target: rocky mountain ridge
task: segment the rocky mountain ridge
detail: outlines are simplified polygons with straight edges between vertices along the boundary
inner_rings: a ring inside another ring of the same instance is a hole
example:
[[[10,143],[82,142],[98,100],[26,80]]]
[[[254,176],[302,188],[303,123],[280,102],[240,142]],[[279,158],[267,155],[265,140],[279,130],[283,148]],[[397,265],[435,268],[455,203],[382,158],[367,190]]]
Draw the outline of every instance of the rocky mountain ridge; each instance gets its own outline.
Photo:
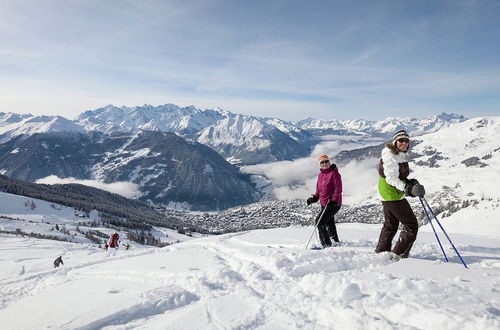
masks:
[[[231,163],[249,165],[272,161],[291,160],[309,155],[314,145],[321,141],[325,135],[362,135],[388,138],[397,129],[404,127],[414,136],[435,131],[451,124],[465,120],[463,116],[451,114],[442,114],[421,119],[411,118],[388,118],[380,121],[356,120],[332,120],[306,119],[301,121],[289,122],[275,118],[264,118],[233,113],[218,108],[201,110],[192,106],[182,107],[172,104],[156,106],[149,105],[130,107],[118,107],[111,105],[93,110],[85,111],[72,121],[56,116],[43,116],[21,115],[9,113],[0,113],[0,143],[20,135],[28,136],[36,132],[83,131],[97,131],[105,133],[122,132],[136,133],[142,130],[172,132],[187,139],[207,145],[218,152]]]
[[[98,133],[87,134],[70,132],[35,134],[25,139],[18,137],[0,145],[0,168],[3,175],[23,180],[34,181],[52,175],[62,178],[92,179],[107,183],[119,182],[123,181],[137,184],[141,192],[137,199],[167,205],[177,204],[195,210],[216,210],[257,201],[261,195],[250,182],[249,178],[239,172],[238,168],[226,162],[221,156],[211,149],[196,142],[189,142],[173,133],[153,131],[146,131],[137,133],[117,133],[109,135]]]

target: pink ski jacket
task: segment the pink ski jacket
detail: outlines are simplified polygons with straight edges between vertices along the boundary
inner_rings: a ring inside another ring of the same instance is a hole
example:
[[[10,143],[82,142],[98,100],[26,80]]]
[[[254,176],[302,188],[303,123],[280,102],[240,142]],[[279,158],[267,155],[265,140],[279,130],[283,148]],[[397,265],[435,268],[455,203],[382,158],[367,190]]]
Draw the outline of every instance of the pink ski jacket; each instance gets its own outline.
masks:
[[[332,200],[336,202],[340,207],[342,204],[342,183],[341,176],[335,164],[333,164],[327,169],[321,169],[317,179],[316,190],[315,195],[319,198],[321,206],[326,206],[328,200]]]

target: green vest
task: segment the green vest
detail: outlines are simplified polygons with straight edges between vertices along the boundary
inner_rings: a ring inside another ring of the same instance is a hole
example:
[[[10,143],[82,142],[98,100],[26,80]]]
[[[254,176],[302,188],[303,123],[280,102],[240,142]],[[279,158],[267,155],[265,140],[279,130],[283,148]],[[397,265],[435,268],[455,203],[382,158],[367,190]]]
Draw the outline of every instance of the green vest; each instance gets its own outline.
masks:
[[[379,176],[378,189],[380,196],[386,201],[392,201],[401,200],[404,196],[404,192],[401,191],[394,187],[390,185],[386,182],[385,178]]]

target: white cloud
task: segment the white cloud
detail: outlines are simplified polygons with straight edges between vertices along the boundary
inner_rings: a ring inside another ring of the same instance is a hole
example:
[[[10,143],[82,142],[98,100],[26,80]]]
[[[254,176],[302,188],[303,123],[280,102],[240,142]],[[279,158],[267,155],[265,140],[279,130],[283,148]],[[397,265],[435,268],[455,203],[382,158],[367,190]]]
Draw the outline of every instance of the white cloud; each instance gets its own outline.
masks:
[[[241,172],[262,175],[271,181],[273,185],[272,192],[277,199],[282,200],[306,199],[315,192],[316,179],[319,172],[319,167],[315,157],[302,158],[294,161],[284,161],[243,167]],[[356,205],[371,202],[376,202],[378,197],[377,188],[377,183],[378,173],[376,167],[379,160],[375,158],[359,161],[352,161],[345,165],[337,166],[342,177],[343,187],[343,203],[351,205]],[[339,150],[334,153],[330,151],[330,155],[336,154]]]
[[[109,183],[109,184],[94,180],[80,180],[72,177],[66,178],[60,178],[55,175],[51,175],[44,178],[38,179],[35,183],[48,184],[68,184],[72,183],[76,184],[80,184],[104,190],[109,192],[118,194],[123,196],[127,198],[138,198],[141,192],[138,185],[133,183],[124,181]]]
[[[260,175],[265,177],[272,182],[272,194],[279,200],[305,199],[315,192],[316,181],[319,170],[319,166],[317,162],[317,157],[321,154],[327,154],[332,158],[343,150],[349,150],[373,144],[381,143],[378,141],[370,141],[365,138],[357,136],[341,136],[332,135],[328,136],[324,136],[324,141],[316,145],[310,156],[292,161],[283,161],[242,167],[242,172]],[[376,172],[377,159],[369,159],[362,161],[354,161],[342,166],[338,165],[343,183],[343,193],[344,203],[352,205],[355,204],[365,203],[369,200],[372,201],[377,198],[377,170]]]
[[[339,170],[342,176],[343,186],[343,202],[350,205],[361,205],[370,202],[376,202],[378,198],[378,193],[377,189],[378,181],[378,175],[377,166],[379,159],[377,158],[372,158],[361,161],[352,161],[344,166],[340,167]]]

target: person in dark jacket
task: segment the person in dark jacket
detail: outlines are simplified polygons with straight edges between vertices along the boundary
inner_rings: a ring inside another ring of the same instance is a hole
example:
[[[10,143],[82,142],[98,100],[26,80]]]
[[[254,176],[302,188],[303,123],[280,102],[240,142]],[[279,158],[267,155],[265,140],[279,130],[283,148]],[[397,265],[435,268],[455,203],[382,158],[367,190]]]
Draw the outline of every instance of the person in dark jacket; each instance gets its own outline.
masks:
[[[378,192],[382,202],[385,220],[381,230],[377,246],[375,252],[379,253],[391,250],[392,241],[398,230],[400,222],[403,226],[398,240],[392,249],[392,259],[397,260],[408,257],[413,244],[416,239],[418,230],[418,223],[415,215],[404,195],[411,197],[423,196],[425,193],[424,187],[418,183],[417,179],[408,179],[410,171],[408,163],[408,153],[410,142],[410,138],[405,130],[400,130],[394,134],[392,143],[387,143],[382,151],[381,158],[378,168],[379,173]]]
[[[334,217],[341,207],[342,203],[342,183],[341,176],[335,164],[331,163],[329,157],[326,155],[321,155],[318,159],[320,167],[320,172],[318,175],[316,187],[316,192],[306,200],[307,206],[320,200],[321,210],[315,221],[318,230],[320,241],[323,247],[328,247],[332,245],[332,238],[339,245],[339,240]]]
[[[58,268],[61,264],[64,265],[62,258],[62,256],[59,256],[59,257],[55,259],[54,264],[54,268]]]

